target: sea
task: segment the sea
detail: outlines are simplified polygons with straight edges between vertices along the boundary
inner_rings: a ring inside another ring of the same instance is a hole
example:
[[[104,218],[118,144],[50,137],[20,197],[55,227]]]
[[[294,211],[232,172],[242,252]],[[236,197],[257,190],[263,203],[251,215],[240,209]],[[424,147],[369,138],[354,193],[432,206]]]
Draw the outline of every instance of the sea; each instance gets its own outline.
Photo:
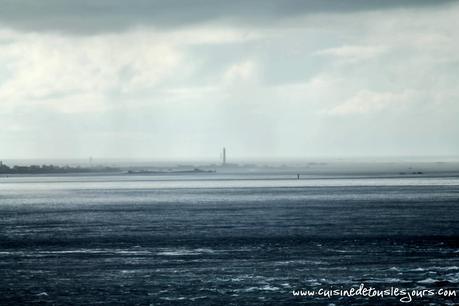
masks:
[[[357,175],[297,176],[290,173],[207,173],[173,174],[159,175],[120,175],[0,176],[0,305],[331,305],[459,305],[459,175]]]

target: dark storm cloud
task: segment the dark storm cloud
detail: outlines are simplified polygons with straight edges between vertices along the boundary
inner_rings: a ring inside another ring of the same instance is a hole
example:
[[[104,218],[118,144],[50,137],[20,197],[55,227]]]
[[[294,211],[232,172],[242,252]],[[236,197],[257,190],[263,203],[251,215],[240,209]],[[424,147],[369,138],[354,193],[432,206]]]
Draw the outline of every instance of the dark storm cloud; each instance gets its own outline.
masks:
[[[4,26],[23,30],[44,31],[48,30],[81,33],[108,32],[121,30],[138,25],[148,25],[160,28],[185,26],[196,23],[217,20],[224,22],[251,23],[262,24],[285,18],[301,15],[317,13],[345,13],[369,10],[379,10],[397,8],[415,8],[436,6],[446,4],[458,0],[258,0],[254,1],[246,0],[162,0],[58,0],[0,0],[0,23]]]

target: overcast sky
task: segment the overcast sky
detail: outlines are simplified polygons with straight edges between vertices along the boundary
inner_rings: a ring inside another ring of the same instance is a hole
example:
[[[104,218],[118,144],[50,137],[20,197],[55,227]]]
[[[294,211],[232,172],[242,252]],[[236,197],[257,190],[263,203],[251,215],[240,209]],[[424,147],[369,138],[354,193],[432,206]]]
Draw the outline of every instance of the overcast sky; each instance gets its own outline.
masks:
[[[221,147],[226,146],[230,158],[284,158],[420,155],[459,155],[459,2],[443,0],[314,0],[198,1],[44,0],[0,0],[0,158],[94,158],[200,159],[218,160]]]

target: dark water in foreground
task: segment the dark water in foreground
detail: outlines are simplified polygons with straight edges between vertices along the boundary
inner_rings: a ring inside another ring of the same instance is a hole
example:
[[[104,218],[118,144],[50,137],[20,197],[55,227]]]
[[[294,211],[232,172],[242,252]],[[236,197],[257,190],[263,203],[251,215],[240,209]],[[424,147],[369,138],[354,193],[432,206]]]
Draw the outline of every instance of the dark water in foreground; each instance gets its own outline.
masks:
[[[281,176],[245,179],[230,177],[119,177],[70,177],[0,178],[0,305],[33,303],[47,305],[93,304],[186,305],[334,305],[373,305],[398,303],[398,298],[295,297],[291,290],[346,289],[364,283],[366,287],[385,289],[392,287],[415,289],[459,289],[459,179],[451,177],[435,178],[379,178],[291,180]],[[415,298],[410,305],[453,305],[459,303],[459,297],[448,298],[436,296]]]

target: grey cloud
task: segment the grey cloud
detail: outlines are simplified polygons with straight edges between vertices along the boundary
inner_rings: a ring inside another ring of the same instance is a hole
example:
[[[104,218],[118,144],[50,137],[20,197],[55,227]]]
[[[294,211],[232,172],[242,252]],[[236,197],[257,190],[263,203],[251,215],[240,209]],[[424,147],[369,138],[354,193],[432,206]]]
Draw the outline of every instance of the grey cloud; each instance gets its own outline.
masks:
[[[160,1],[156,0],[77,0],[0,0],[0,24],[7,27],[29,31],[57,31],[88,34],[102,32],[110,32],[122,30],[133,26],[147,25],[159,28],[177,27],[186,26],[191,24],[218,20],[231,23],[249,23],[264,24],[290,17],[316,13],[347,13],[359,11],[380,10],[399,8],[422,8],[448,4],[458,0],[300,0],[255,0],[251,1],[235,0],[231,1],[219,0],[197,0],[191,1],[177,0]]]

